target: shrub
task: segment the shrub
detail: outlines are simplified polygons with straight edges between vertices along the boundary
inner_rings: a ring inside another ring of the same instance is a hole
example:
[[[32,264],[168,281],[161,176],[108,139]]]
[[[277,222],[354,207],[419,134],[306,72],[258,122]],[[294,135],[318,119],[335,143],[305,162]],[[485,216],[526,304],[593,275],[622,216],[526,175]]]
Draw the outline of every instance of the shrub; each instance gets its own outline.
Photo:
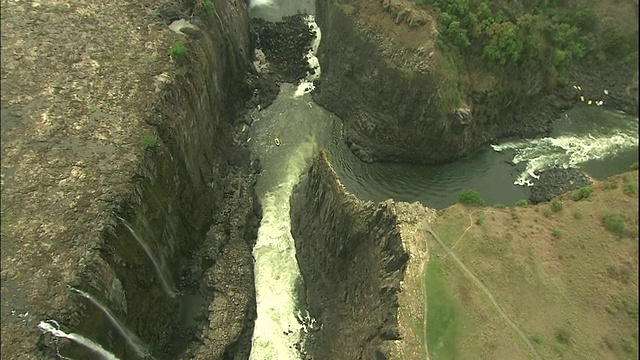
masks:
[[[485,201],[481,198],[479,193],[477,191],[469,189],[466,189],[461,192],[458,196],[457,201],[460,203],[465,204],[469,204],[483,206],[485,205]]]
[[[544,208],[543,211],[543,215],[548,218],[552,215],[552,211],[550,209],[546,208]]]
[[[573,215],[575,219],[580,219],[584,216],[583,215],[580,211],[575,210],[577,211],[574,211]]]
[[[171,57],[175,59],[177,58],[181,58],[185,57],[187,53],[187,49],[184,43],[177,41],[171,46],[170,51]]]
[[[572,194],[571,198],[575,201],[579,201],[588,198],[593,191],[593,188],[590,186],[584,186],[582,187]]]
[[[560,200],[554,199],[551,204],[551,207],[554,212],[558,212],[562,210],[563,208],[563,204]]]
[[[619,214],[614,213],[604,214],[603,219],[604,225],[607,230],[615,234],[622,235],[625,229],[625,222],[623,217]]]
[[[208,12],[212,10],[213,9],[213,5],[211,0],[203,0],[203,6],[205,10],[206,11]]]
[[[636,188],[634,184],[630,182],[628,182],[624,184],[624,190],[623,188],[624,193],[628,195],[635,194],[636,192]]]
[[[494,205],[494,208],[505,208],[506,206],[504,204],[498,203]]]
[[[535,343],[540,344],[543,342],[542,336],[538,334],[534,334],[532,337],[532,339]]]
[[[570,341],[570,335],[569,331],[565,328],[560,328],[556,330],[556,332],[555,337],[558,342],[565,345],[569,343]]]
[[[562,232],[558,229],[553,229],[552,232],[552,234],[555,238],[560,239],[562,236]]]
[[[528,200],[526,199],[523,199],[519,200],[514,204],[519,207],[528,206],[529,204]]]
[[[629,170],[638,170],[638,162],[634,162],[629,168]]]
[[[486,217],[484,213],[481,213],[478,217],[476,221],[477,226],[478,225],[482,225],[486,221]]]
[[[141,140],[141,145],[142,145],[144,149],[153,148],[156,144],[157,141],[154,135],[149,133],[144,135],[143,136]]]

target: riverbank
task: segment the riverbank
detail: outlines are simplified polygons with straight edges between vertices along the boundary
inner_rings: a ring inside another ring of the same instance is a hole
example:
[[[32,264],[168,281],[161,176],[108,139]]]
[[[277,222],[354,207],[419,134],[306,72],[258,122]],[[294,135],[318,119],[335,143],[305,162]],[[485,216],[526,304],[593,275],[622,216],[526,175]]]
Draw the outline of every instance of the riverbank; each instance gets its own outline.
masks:
[[[456,205],[438,212],[433,228],[443,241],[480,280],[488,289],[501,308],[526,335],[542,358],[562,357],[567,359],[600,358],[638,358],[637,278],[638,270],[638,171],[632,171],[595,182],[589,191],[572,191],[556,197],[552,202],[531,206],[508,208],[479,207]],[[427,334],[431,325],[437,328],[428,340],[432,358],[446,354],[461,358],[468,354],[488,359],[503,358],[529,358],[530,351],[499,315],[481,289],[474,285],[454,260],[437,243],[429,246],[431,279],[427,278]]]
[[[317,12],[318,23],[325,33],[318,56],[321,66],[326,69],[314,95],[318,104],[337,114],[345,123],[343,139],[362,161],[388,161],[432,164],[456,160],[483,144],[511,138],[530,138],[550,135],[552,122],[563,112],[582,100],[596,107],[602,100],[602,106],[638,115],[638,73],[636,67],[586,58],[573,64],[561,77],[558,70],[547,63],[552,60],[528,59],[535,68],[543,66],[544,70],[521,73],[516,66],[492,68],[473,57],[465,58],[437,46],[442,28],[436,13],[428,7],[418,9],[411,1],[397,0],[374,3],[358,0],[345,0],[340,2],[318,3]],[[614,28],[637,33],[637,28],[626,23],[638,23],[632,3],[626,2],[615,12],[621,16],[612,20],[604,10],[599,9],[596,18],[613,24]]]

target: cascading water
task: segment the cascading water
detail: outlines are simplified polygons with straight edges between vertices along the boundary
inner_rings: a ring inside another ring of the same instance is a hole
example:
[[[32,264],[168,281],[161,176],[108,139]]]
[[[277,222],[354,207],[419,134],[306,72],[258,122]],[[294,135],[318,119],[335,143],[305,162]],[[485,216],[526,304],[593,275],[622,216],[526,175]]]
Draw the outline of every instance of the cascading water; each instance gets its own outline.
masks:
[[[88,300],[98,308],[105,314],[112,324],[125,339],[129,345],[139,357],[144,358],[149,357],[150,353],[137,336],[124,326],[120,322],[111,311],[91,295],[81,290],[74,288],[70,289]]]
[[[171,276],[167,275],[165,271],[164,261],[158,260],[145,241],[141,237],[137,232],[135,232],[128,222],[119,216],[117,215],[115,216],[119,219],[132,235],[137,242],[143,249],[148,257],[150,259],[159,278],[162,288],[169,297],[175,298],[177,294],[177,290],[175,289],[171,280]]]
[[[44,333],[49,333],[58,338],[63,338],[71,340],[83,346],[99,355],[100,359],[109,360],[120,360],[115,355],[106,350],[100,345],[78,334],[72,333],[67,333],[59,329],[58,323],[54,320],[48,320],[46,321],[42,321],[38,324],[38,328]]]
[[[315,53],[320,39],[320,31],[312,16],[307,16],[307,22],[316,35],[311,51],[305,55],[314,71],[296,86],[283,84],[279,98],[288,99],[263,111],[261,118],[256,121],[252,127],[251,147],[260,159],[263,171],[256,185],[263,211],[263,216],[254,250],[257,314],[252,341],[251,359],[299,359],[302,351],[301,338],[307,325],[314,323],[301,307],[296,294],[300,291],[301,279],[296,259],[294,242],[290,230],[289,197],[301,174],[308,165],[322,142],[315,134],[329,134],[330,121],[317,121],[326,117],[307,105],[312,103],[306,94],[313,90],[313,80],[318,78],[320,71]],[[286,103],[306,104],[305,107],[291,106]],[[282,143],[277,146],[274,140],[277,136]]]

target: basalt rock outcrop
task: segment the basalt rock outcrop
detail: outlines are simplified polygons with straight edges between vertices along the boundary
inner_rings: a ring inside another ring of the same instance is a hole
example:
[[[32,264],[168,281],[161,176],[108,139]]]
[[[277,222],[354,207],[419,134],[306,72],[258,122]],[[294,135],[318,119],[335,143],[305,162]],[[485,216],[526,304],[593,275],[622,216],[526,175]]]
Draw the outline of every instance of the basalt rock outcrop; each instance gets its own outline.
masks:
[[[419,224],[430,216],[427,209],[418,204],[395,203],[391,200],[377,205],[357,199],[354,195],[347,193],[328,161],[326,153],[322,151],[314,160],[312,165],[295,188],[291,198],[292,233],[295,240],[296,254],[305,285],[309,311],[319,324],[319,330],[311,333],[305,348],[314,359],[385,359],[399,353],[399,339],[412,339],[411,331],[406,328],[408,321],[405,317],[410,306],[418,306],[418,310],[411,314],[415,317],[419,315],[421,300],[416,298],[409,302],[403,301],[403,281],[407,280],[406,275],[420,273],[426,252],[426,240]],[[423,237],[410,237],[407,226]],[[413,290],[420,288],[415,283]]]
[[[579,98],[571,84],[552,92],[543,85],[550,74],[534,72],[520,83],[501,78],[497,75],[479,74],[480,70],[460,70],[467,77],[477,79],[460,94],[453,97],[448,89],[461,86],[450,79],[460,65],[451,63],[435,45],[438,34],[438,24],[432,13],[416,7],[413,1],[407,0],[368,1],[364,0],[318,0],[316,4],[316,20],[322,31],[322,39],[317,55],[323,73],[313,97],[316,102],[339,116],[344,122],[343,138],[355,154],[365,161],[389,161],[423,163],[435,163],[456,159],[484,143],[510,137],[532,137],[550,134],[552,122],[565,110],[578,102]],[[637,113],[637,73],[634,79],[629,79],[629,70],[624,75],[618,74],[616,80],[607,85],[615,88],[615,96],[604,96],[605,106],[612,106]],[[580,69],[580,74],[571,74],[572,79],[585,82],[586,95],[599,99],[603,97],[602,79],[610,79],[602,69]],[[515,86],[526,100],[513,104],[508,95]]]
[[[529,198],[533,204],[552,200],[555,197],[570,191],[592,183],[590,177],[582,171],[577,169],[572,169],[552,168],[541,173],[539,179],[535,179],[532,186],[529,189],[530,193]]]
[[[44,2],[32,5],[15,2],[2,7],[2,359],[91,358],[98,356],[86,346],[43,330],[42,322],[61,331],[80,335],[122,359],[145,357],[109,317],[115,318],[144,344],[144,352],[158,359],[179,358],[213,359],[247,357],[255,312],[255,297],[251,251],[261,213],[252,190],[257,165],[251,162],[238,114],[251,92],[244,78],[249,65],[249,29],[246,2],[219,0],[204,3],[161,1],[100,2],[69,0],[63,4]],[[175,33],[167,25],[178,18],[187,18],[196,27]],[[109,310],[110,315],[76,290],[81,290]],[[187,53],[168,50],[179,42],[185,45]],[[197,307],[186,302],[197,297]]]

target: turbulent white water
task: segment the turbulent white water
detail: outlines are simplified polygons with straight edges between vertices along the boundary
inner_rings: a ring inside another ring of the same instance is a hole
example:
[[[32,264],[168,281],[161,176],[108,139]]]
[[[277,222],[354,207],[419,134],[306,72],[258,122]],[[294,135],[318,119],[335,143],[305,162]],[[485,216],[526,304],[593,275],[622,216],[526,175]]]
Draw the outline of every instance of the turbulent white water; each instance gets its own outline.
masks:
[[[316,35],[312,41],[311,48],[305,56],[310,66],[313,70],[313,73],[308,72],[306,78],[300,82],[293,97],[300,97],[305,94],[309,93],[315,89],[313,82],[319,78],[321,74],[321,69],[316,55],[321,39],[321,31],[317,24],[313,15],[307,15],[306,20],[308,25],[311,30],[315,31]]]
[[[57,322],[52,320],[48,320],[49,322],[42,321],[38,324],[38,328],[45,333],[50,333],[55,336],[59,338],[66,338],[86,347],[94,352],[100,356],[100,359],[109,360],[119,360],[115,355],[104,349],[101,345],[94,342],[78,334],[72,333],[66,333],[58,328],[53,326],[52,323],[57,325]]]
[[[249,8],[257,7],[270,6],[274,6],[273,1],[274,0],[251,0],[249,4]]]
[[[306,142],[288,151],[290,158],[282,163],[281,176],[274,182],[274,186],[261,196],[263,217],[258,233],[258,239],[253,251],[255,262],[255,274],[257,305],[257,317],[254,330],[251,359],[262,360],[275,359],[299,359],[300,355],[293,345],[300,340],[302,326],[297,319],[298,310],[295,296],[300,277],[295,254],[294,240],[291,235],[289,198],[300,175],[316,149],[313,142]]]
[[[313,110],[313,105],[296,108],[284,105],[286,110],[279,111],[275,104],[264,112],[277,114],[254,124],[256,134],[251,146],[258,154],[263,170],[257,185],[263,212],[263,216],[258,233],[258,238],[253,250],[255,262],[255,278],[257,309],[257,317],[254,329],[250,359],[261,360],[289,360],[300,359],[301,355],[299,342],[306,328],[301,324],[314,322],[298,308],[297,288],[302,283],[296,258],[294,240],[291,234],[289,198],[296,183],[318,148],[318,142],[315,136],[323,122],[313,121],[314,115],[305,113]],[[311,45],[312,49],[305,56],[314,71],[299,83],[294,91],[283,85],[282,91],[291,95],[281,95],[296,103],[312,103],[304,96],[314,90],[313,81],[320,77],[320,66],[315,55],[320,41],[320,31],[313,16],[309,15],[306,19],[309,28],[316,31],[316,36]],[[281,138],[281,145],[275,146],[274,137]],[[324,132],[328,134],[328,127]]]
[[[589,161],[597,159],[605,159],[616,155],[621,152],[639,146],[637,120],[626,121],[624,125],[618,124],[618,128],[608,127],[592,127],[593,131],[582,133],[561,135],[531,140],[523,140],[503,143],[491,146],[495,151],[502,152],[506,150],[512,150],[515,154],[512,160],[514,164],[526,163],[526,168],[517,178],[513,184],[532,186],[532,178],[537,178],[540,172],[553,167],[568,168],[575,168]]]

